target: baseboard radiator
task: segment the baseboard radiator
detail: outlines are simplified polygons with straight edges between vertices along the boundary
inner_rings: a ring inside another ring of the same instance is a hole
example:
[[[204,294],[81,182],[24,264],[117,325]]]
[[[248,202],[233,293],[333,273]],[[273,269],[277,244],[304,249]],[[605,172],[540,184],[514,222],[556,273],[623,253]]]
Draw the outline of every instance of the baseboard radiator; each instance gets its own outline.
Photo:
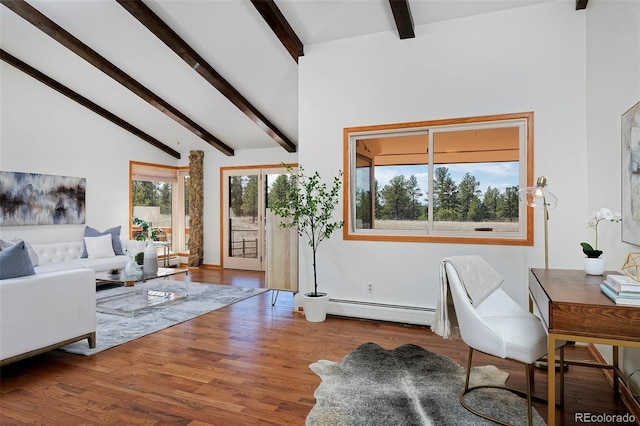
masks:
[[[429,308],[387,304],[360,301],[337,299],[330,299],[327,312],[330,316],[331,315],[369,319],[419,325],[431,325],[434,316],[435,309]]]

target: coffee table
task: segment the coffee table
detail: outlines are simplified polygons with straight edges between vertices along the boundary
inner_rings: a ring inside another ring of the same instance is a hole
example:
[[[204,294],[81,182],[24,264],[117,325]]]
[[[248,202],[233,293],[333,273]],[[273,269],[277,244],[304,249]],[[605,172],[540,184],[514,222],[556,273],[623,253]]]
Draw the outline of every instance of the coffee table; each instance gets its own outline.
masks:
[[[181,301],[187,298],[187,294],[167,292],[134,288],[121,291],[121,293],[96,299],[96,312],[133,317],[140,313],[152,308],[176,302]]]
[[[124,315],[122,316],[133,317],[138,314],[151,308],[183,300],[187,297],[187,294],[181,293],[166,292],[147,289],[140,289],[133,286],[137,282],[145,282],[152,279],[167,277],[182,273],[188,273],[188,269],[174,268],[159,268],[156,274],[143,274],[127,275],[123,272],[116,274],[110,274],[107,272],[100,272],[96,273],[96,285],[115,284],[122,284],[126,287],[134,287],[135,288],[119,291],[115,294],[111,294],[108,296],[100,297],[98,292],[96,303],[96,311],[109,314]]]
[[[144,282],[151,279],[167,277],[183,273],[188,273],[188,269],[182,268],[159,268],[156,274],[144,274],[141,272],[134,275],[126,275],[123,269],[119,274],[112,275],[108,271],[96,272],[95,277],[97,286],[109,284],[122,284],[126,287],[131,287],[137,282]]]

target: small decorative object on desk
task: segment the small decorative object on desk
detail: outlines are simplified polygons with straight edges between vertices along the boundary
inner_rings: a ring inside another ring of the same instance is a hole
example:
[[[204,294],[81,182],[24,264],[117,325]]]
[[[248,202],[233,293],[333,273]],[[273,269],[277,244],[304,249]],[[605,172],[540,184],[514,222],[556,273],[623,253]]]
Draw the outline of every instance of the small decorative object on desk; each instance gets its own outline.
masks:
[[[113,268],[109,270],[109,274],[113,276],[119,275],[120,273],[120,269],[116,268]]]
[[[625,273],[636,281],[640,281],[640,252],[632,252],[628,254],[628,255],[623,265],[622,264],[622,269]]]
[[[621,216],[619,212],[613,213],[609,208],[601,208],[600,210],[593,212],[592,216],[588,218],[585,224],[587,229],[591,228],[595,230],[595,247],[585,242],[580,243],[584,254],[587,256],[584,260],[584,266],[585,272],[589,275],[602,275],[606,269],[605,259],[600,257],[603,252],[598,249],[598,226],[601,221],[605,220],[611,222],[617,223],[621,221]]]

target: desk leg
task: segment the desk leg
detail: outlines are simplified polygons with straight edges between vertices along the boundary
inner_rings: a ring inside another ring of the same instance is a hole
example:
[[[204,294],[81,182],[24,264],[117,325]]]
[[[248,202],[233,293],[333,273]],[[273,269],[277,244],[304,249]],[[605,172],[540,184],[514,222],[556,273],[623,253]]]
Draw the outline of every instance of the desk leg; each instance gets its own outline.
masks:
[[[613,367],[614,365],[613,372],[613,382],[614,394],[617,395],[619,394],[619,378],[618,374],[619,364],[619,347],[617,346],[613,346]]]
[[[549,333],[548,338],[548,353],[547,357],[548,361],[548,414],[547,425],[555,425],[555,362],[552,361],[555,360],[555,346],[556,340],[553,334]]]

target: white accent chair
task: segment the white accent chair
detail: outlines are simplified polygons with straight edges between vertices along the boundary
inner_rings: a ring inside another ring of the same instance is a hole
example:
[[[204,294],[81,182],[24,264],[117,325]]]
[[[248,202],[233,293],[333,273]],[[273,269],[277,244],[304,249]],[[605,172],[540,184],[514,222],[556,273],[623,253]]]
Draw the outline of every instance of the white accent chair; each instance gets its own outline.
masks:
[[[528,424],[532,425],[531,387],[533,368],[533,363],[547,355],[547,332],[538,317],[524,309],[500,288],[496,289],[474,307],[465,288],[475,283],[463,283],[454,265],[446,262],[445,269],[462,340],[470,347],[466,373],[465,387],[459,398],[461,404],[472,413],[500,424],[507,425],[504,422],[486,415],[471,407],[464,400],[464,396],[475,389],[494,386],[483,386],[469,387],[469,376],[471,368],[473,351],[476,350],[497,357],[523,363],[526,371],[526,392],[508,389],[522,395],[526,394],[528,409]],[[564,361],[564,347],[565,341],[559,342],[556,349],[560,349],[560,366]],[[562,367],[560,373],[561,391],[560,406],[563,402],[564,376]]]

